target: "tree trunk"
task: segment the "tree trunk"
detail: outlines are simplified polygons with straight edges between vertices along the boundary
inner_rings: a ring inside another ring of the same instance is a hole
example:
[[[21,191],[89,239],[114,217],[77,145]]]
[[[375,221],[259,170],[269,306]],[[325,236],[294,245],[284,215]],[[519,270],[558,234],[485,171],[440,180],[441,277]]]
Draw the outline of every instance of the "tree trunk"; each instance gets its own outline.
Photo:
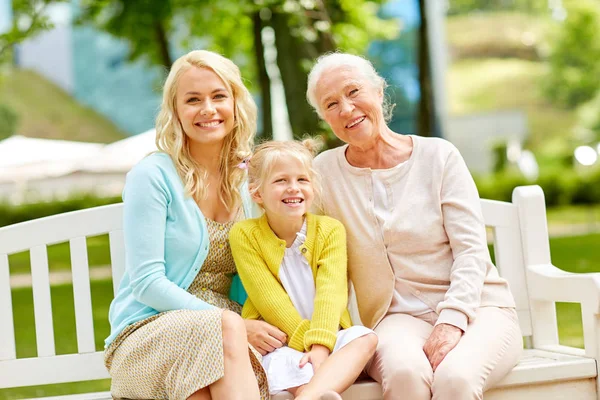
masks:
[[[292,27],[287,14],[275,12],[272,14],[271,25],[275,32],[275,43],[277,51],[277,63],[280,71],[285,93],[289,117],[294,137],[298,139],[308,135],[313,135],[319,132],[319,120],[316,113],[306,100],[307,78],[308,72],[303,65],[303,60],[313,61],[311,54],[317,54],[316,49],[309,47],[313,45],[292,35],[291,31]]]
[[[434,104],[429,46],[428,29],[428,22],[427,18],[425,0],[419,0],[419,4],[421,16],[421,23],[419,28],[418,41],[419,84],[421,93],[418,112],[417,131],[420,136],[430,137],[434,131]]]
[[[273,140],[272,110],[271,97],[271,82],[266,70],[266,66],[264,56],[264,46],[263,46],[261,33],[264,25],[259,12],[255,12],[252,16],[253,24],[253,30],[255,57],[257,64],[257,72],[260,86],[262,118],[262,131],[261,138],[268,140]]]
[[[157,42],[161,62],[168,72],[169,71],[173,62],[169,52],[169,45],[165,30],[162,21],[156,19],[154,25]]]

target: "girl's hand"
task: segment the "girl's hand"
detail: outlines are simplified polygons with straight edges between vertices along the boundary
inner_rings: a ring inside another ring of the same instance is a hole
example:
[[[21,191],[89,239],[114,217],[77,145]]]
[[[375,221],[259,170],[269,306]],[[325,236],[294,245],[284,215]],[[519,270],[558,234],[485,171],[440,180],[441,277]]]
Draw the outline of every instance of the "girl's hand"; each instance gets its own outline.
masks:
[[[423,349],[431,365],[434,372],[445,357],[458,343],[462,336],[463,331],[459,328],[449,324],[441,323],[435,327],[425,343]]]
[[[285,333],[264,321],[257,320],[245,319],[244,321],[246,327],[248,342],[263,356],[283,346],[287,341],[287,337]]]
[[[312,364],[313,370],[315,373],[321,365],[328,357],[330,353],[329,349],[325,346],[317,344],[313,344],[310,351],[305,353],[300,362],[299,366],[302,368],[309,362]]]

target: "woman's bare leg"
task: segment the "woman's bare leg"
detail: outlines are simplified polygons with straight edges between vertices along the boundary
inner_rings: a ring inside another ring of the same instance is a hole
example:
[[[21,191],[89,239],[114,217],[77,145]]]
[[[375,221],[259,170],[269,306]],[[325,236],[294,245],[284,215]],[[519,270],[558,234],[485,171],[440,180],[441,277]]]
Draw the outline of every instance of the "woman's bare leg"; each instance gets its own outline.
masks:
[[[377,337],[373,332],[354,340],[332,355],[321,365],[309,383],[299,388],[296,392],[297,400],[320,399],[320,396],[330,391],[333,391],[341,394],[352,385],[376,350],[378,341]]]
[[[223,400],[237,400],[260,399],[258,384],[251,365],[245,325],[241,317],[232,311],[224,310],[222,318],[223,344],[225,373],[223,377],[209,386],[211,398]]]
[[[212,400],[210,393],[210,391],[208,387],[204,387],[206,388],[201,389],[193,394],[193,395],[187,398],[187,400]]]

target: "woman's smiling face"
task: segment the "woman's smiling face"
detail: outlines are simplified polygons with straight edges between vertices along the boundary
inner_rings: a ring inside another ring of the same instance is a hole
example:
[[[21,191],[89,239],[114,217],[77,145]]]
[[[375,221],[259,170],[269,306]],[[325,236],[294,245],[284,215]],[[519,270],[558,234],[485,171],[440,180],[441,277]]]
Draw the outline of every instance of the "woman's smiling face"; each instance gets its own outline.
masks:
[[[193,67],[183,73],[179,79],[176,97],[177,116],[186,135],[192,142],[199,144],[210,144],[223,141],[226,136],[234,129],[234,98],[218,75],[212,69]]]
[[[378,127],[383,118],[382,104],[383,100],[383,92],[375,88],[372,83],[361,74],[359,70],[353,67],[341,66],[326,70],[319,79],[315,93],[318,106],[324,119],[331,127],[337,137],[348,144],[361,147],[369,142],[379,134]]]

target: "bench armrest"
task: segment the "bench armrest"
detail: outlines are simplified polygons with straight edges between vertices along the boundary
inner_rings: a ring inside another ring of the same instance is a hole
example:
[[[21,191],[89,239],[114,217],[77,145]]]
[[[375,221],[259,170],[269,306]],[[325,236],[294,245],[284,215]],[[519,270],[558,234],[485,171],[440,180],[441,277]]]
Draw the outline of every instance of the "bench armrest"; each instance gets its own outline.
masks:
[[[527,268],[528,280],[528,286],[530,298],[540,300],[544,300],[556,302],[570,302],[584,304],[596,313],[600,312],[600,273],[591,273],[579,274],[567,272],[559,269],[551,264],[541,264],[539,265],[532,265]]]
[[[596,359],[600,359],[600,273],[591,273],[579,274],[563,271],[551,264],[538,264],[527,266],[527,280],[529,295],[532,307],[532,317],[534,324],[534,329],[551,331],[556,329],[555,302],[565,302],[581,304],[585,351],[585,355]],[[534,343],[534,347],[542,349],[547,348],[567,347],[558,345],[558,337],[550,339],[550,335],[541,335],[540,343]],[[548,318],[552,312],[555,318]]]

